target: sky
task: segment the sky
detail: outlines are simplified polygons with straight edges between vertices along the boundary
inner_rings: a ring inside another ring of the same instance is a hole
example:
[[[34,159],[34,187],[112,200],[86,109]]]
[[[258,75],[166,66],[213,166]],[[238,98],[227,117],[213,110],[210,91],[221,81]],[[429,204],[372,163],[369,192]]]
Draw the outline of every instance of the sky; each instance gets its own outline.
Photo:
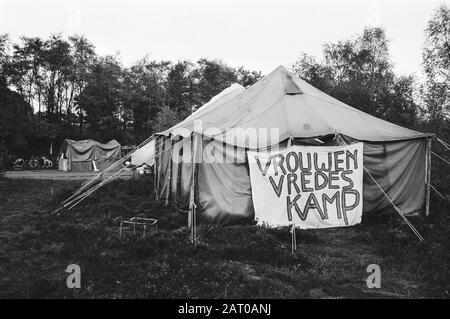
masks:
[[[241,66],[253,70],[261,70],[265,75],[280,65],[290,66],[302,52],[321,58],[323,44],[348,39],[361,32],[365,26],[383,26],[390,41],[391,58],[398,75],[421,74],[421,54],[424,41],[424,30],[436,7],[445,1],[450,4],[450,0],[255,0],[81,0],[0,0],[0,33],[8,33],[14,42],[22,35],[46,38],[53,33],[61,33],[65,36],[74,34],[85,35],[96,47],[96,53],[103,55],[120,53],[121,60],[126,67],[148,54],[151,59],[176,61],[187,60],[195,61],[202,57],[222,59],[226,63],[234,67]]]

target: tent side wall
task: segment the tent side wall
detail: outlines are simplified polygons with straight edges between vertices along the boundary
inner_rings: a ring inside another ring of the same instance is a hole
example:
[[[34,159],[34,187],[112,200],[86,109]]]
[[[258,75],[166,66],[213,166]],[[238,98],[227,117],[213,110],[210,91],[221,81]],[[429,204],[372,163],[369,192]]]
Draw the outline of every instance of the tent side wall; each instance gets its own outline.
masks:
[[[245,150],[234,147],[224,148],[221,142],[202,140],[200,135],[195,135],[202,143],[197,143],[196,156],[200,155],[201,163],[195,162],[197,172],[195,177],[197,187],[195,196],[198,217],[209,223],[224,224],[232,224],[245,220],[252,219],[254,215],[249,176],[249,169],[245,159]],[[158,199],[162,201],[167,199],[181,208],[188,209],[192,179],[192,155],[193,136],[185,138],[181,141],[171,141],[169,137],[159,136],[156,145],[156,186]],[[220,160],[211,158],[212,153],[225,159],[226,155],[231,163],[224,163]]]
[[[198,166],[198,213],[200,217],[208,223],[219,224],[234,224],[247,221],[254,220],[254,213],[248,163],[246,159],[246,151],[245,149],[227,145],[217,141],[207,140],[202,140],[202,147],[203,161]]]
[[[189,201],[190,191],[192,180],[192,155],[191,151],[192,137],[185,138],[181,140],[171,140],[171,138],[164,136],[156,136],[155,162],[156,176],[155,187],[157,196],[159,200],[166,200],[166,198],[171,202],[176,204],[181,208],[187,208]]]
[[[427,168],[426,169],[427,138],[421,138],[412,140],[392,142],[374,143],[364,142],[364,164],[366,168],[388,196],[405,214],[413,214],[423,210],[425,201]],[[364,182],[363,186],[364,200],[364,212],[375,212],[392,206],[388,199],[384,195],[366,172],[364,172]]]
[[[101,171],[107,168],[117,161],[117,160],[121,158],[121,146],[122,145],[119,144],[115,145],[96,145],[96,159],[98,162],[98,167]]]
[[[156,146],[156,168],[157,174],[156,189],[156,193],[159,200],[165,198],[168,189],[169,183],[169,174],[168,176],[171,160],[172,150],[168,144],[172,141],[170,139],[163,136],[157,137]]]

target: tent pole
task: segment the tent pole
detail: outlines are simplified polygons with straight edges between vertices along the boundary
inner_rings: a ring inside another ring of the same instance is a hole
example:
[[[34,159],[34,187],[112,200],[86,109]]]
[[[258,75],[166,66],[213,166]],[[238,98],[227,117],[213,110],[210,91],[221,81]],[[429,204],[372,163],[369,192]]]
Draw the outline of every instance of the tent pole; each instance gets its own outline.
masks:
[[[193,156],[194,154],[193,171],[193,184],[192,182],[193,188],[192,186],[193,194],[193,203],[192,201],[193,206],[192,210],[193,234],[193,242],[195,247],[197,244],[197,235],[196,214],[195,194],[196,186],[196,182],[195,184],[196,178],[196,166],[197,146],[197,139],[195,135],[194,136],[194,141],[193,145],[194,149]]]
[[[65,204],[64,203],[64,208],[69,207],[66,209],[70,210],[76,206],[85,199],[98,189],[110,182],[118,178],[124,170],[128,168],[128,166],[126,166],[120,170],[112,175],[108,179],[104,180],[96,186],[77,197],[73,199],[69,202]]]
[[[427,217],[429,216],[430,206],[430,197],[431,177],[431,151],[432,139],[428,137],[427,141],[426,154],[426,182],[426,201],[425,216]]]
[[[196,149],[197,145],[196,141],[196,137],[193,133],[192,138],[191,148],[192,162],[192,179],[190,192],[189,217],[188,223],[191,231],[190,239],[191,243],[192,243],[196,246],[197,242],[196,229],[196,215],[195,194],[195,190],[196,158]]]
[[[168,172],[168,183],[166,191],[165,200],[165,205],[167,206],[169,203],[169,199],[171,188],[171,181],[173,158],[172,159],[173,153],[173,149],[172,151],[173,145],[173,140],[171,139],[170,145],[170,149],[171,149],[169,157],[170,157],[170,160]],[[170,136],[169,137],[170,139]]]
[[[294,224],[292,224],[291,231],[291,248],[292,246],[291,252],[293,256],[294,256],[297,249],[296,240],[296,233]]]
[[[164,150],[164,146],[165,142],[164,141],[164,137],[161,137],[158,141],[158,153],[159,157],[158,158],[157,175],[156,194],[156,201],[159,201],[159,193],[160,183],[161,175],[160,177],[161,171],[161,166],[162,158],[161,154],[162,154]]]
[[[155,139],[155,155],[154,174],[154,185],[155,201],[158,201],[158,186],[159,172],[158,168],[159,164],[158,153],[159,153],[159,149],[160,137],[156,136]]]
[[[119,174],[121,174],[122,171],[128,167],[129,166],[126,166],[110,176],[107,179],[103,180],[90,189],[86,190],[85,191],[80,193],[76,196],[71,199],[71,200],[67,201],[61,205],[61,207],[52,212],[52,215],[58,214],[61,210],[68,208],[69,211],[72,207],[68,207],[70,206],[75,202],[80,200],[80,198],[85,198],[86,194],[90,194],[91,192],[96,190],[101,187],[110,180]]]
[[[153,191],[155,194],[155,201],[156,199],[157,193],[156,188],[157,190],[156,183],[157,175],[156,160],[155,163],[153,166],[153,187],[154,187]]]
[[[191,228],[191,224],[192,216],[191,212],[192,206],[192,182],[191,180],[190,193],[188,208],[188,214],[187,226],[190,231]],[[190,159],[191,165],[193,165],[193,149],[192,145],[193,141],[192,135],[189,136],[190,142]],[[191,175],[192,173],[192,166],[191,167]],[[192,177],[191,178],[192,180]]]
[[[193,207],[193,225],[193,242],[194,246],[197,246],[197,236],[196,219],[196,207],[194,202]]]
[[[182,157],[180,157],[180,150],[183,150],[184,153],[184,145],[183,138],[181,138],[181,149],[179,149],[177,154],[178,158],[177,167],[177,179],[176,183],[175,202],[179,203],[178,202],[180,198],[182,173],[183,165],[184,162]]]

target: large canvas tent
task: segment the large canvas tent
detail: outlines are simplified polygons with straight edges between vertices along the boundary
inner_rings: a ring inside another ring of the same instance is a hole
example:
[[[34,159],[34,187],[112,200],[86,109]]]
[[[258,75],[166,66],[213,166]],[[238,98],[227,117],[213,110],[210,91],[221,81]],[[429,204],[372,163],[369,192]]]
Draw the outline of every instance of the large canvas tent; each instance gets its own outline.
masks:
[[[65,139],[61,146],[59,158],[62,156],[68,160],[68,169],[74,171],[91,171],[94,169],[92,161],[95,161],[98,169],[102,170],[110,166],[121,157],[121,145],[116,140],[112,140],[106,143],[101,143],[91,139],[78,141],[67,139]]]
[[[365,168],[363,188],[364,213],[373,212],[389,207],[393,203],[406,215],[423,211],[429,188],[429,140],[433,135],[411,130],[374,117],[335,99],[307,83],[281,66],[246,90],[235,85],[180,123],[156,136],[151,142],[156,144],[148,154],[155,154],[156,181],[155,186],[157,196],[162,200],[174,202],[183,208],[195,208],[197,216],[209,223],[230,224],[253,219],[254,215],[250,178],[246,154],[247,150],[269,150],[275,147],[282,149],[290,145],[342,145],[364,141],[364,164]],[[279,132],[275,138],[269,134],[250,134],[259,129]],[[210,157],[234,159],[231,161],[213,161]]]
[[[365,113],[325,94],[280,66],[268,75],[247,89],[235,84],[222,92],[183,121],[163,132],[157,133],[145,141],[127,156],[133,165],[152,164],[155,171],[154,187],[157,199],[177,204],[181,209],[189,211],[189,225],[193,227],[197,216],[208,223],[231,224],[252,220],[255,216],[252,194],[252,186],[249,170],[248,151],[264,152],[275,149],[282,150],[293,145],[340,146],[363,142],[364,173],[363,178],[363,210],[365,214],[378,211],[393,205],[408,224],[405,215],[428,211],[430,186],[430,159],[432,134],[422,133],[393,124]],[[96,185],[96,179],[88,183],[64,202],[62,207],[72,208],[97,189],[111,180],[111,178]],[[119,161],[108,169],[120,165]]]

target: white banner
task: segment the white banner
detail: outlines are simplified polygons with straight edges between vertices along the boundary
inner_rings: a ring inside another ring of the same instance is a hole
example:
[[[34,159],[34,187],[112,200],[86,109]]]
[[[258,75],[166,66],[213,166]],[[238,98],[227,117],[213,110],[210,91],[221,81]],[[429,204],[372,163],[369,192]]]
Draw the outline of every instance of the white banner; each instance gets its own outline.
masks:
[[[253,202],[255,210],[255,217],[259,224],[270,226],[281,226],[294,225],[302,229],[324,228],[350,226],[360,223],[363,209],[363,195],[362,191],[363,179],[363,142],[347,146],[293,146],[287,149],[270,152],[258,152],[248,151]]]

